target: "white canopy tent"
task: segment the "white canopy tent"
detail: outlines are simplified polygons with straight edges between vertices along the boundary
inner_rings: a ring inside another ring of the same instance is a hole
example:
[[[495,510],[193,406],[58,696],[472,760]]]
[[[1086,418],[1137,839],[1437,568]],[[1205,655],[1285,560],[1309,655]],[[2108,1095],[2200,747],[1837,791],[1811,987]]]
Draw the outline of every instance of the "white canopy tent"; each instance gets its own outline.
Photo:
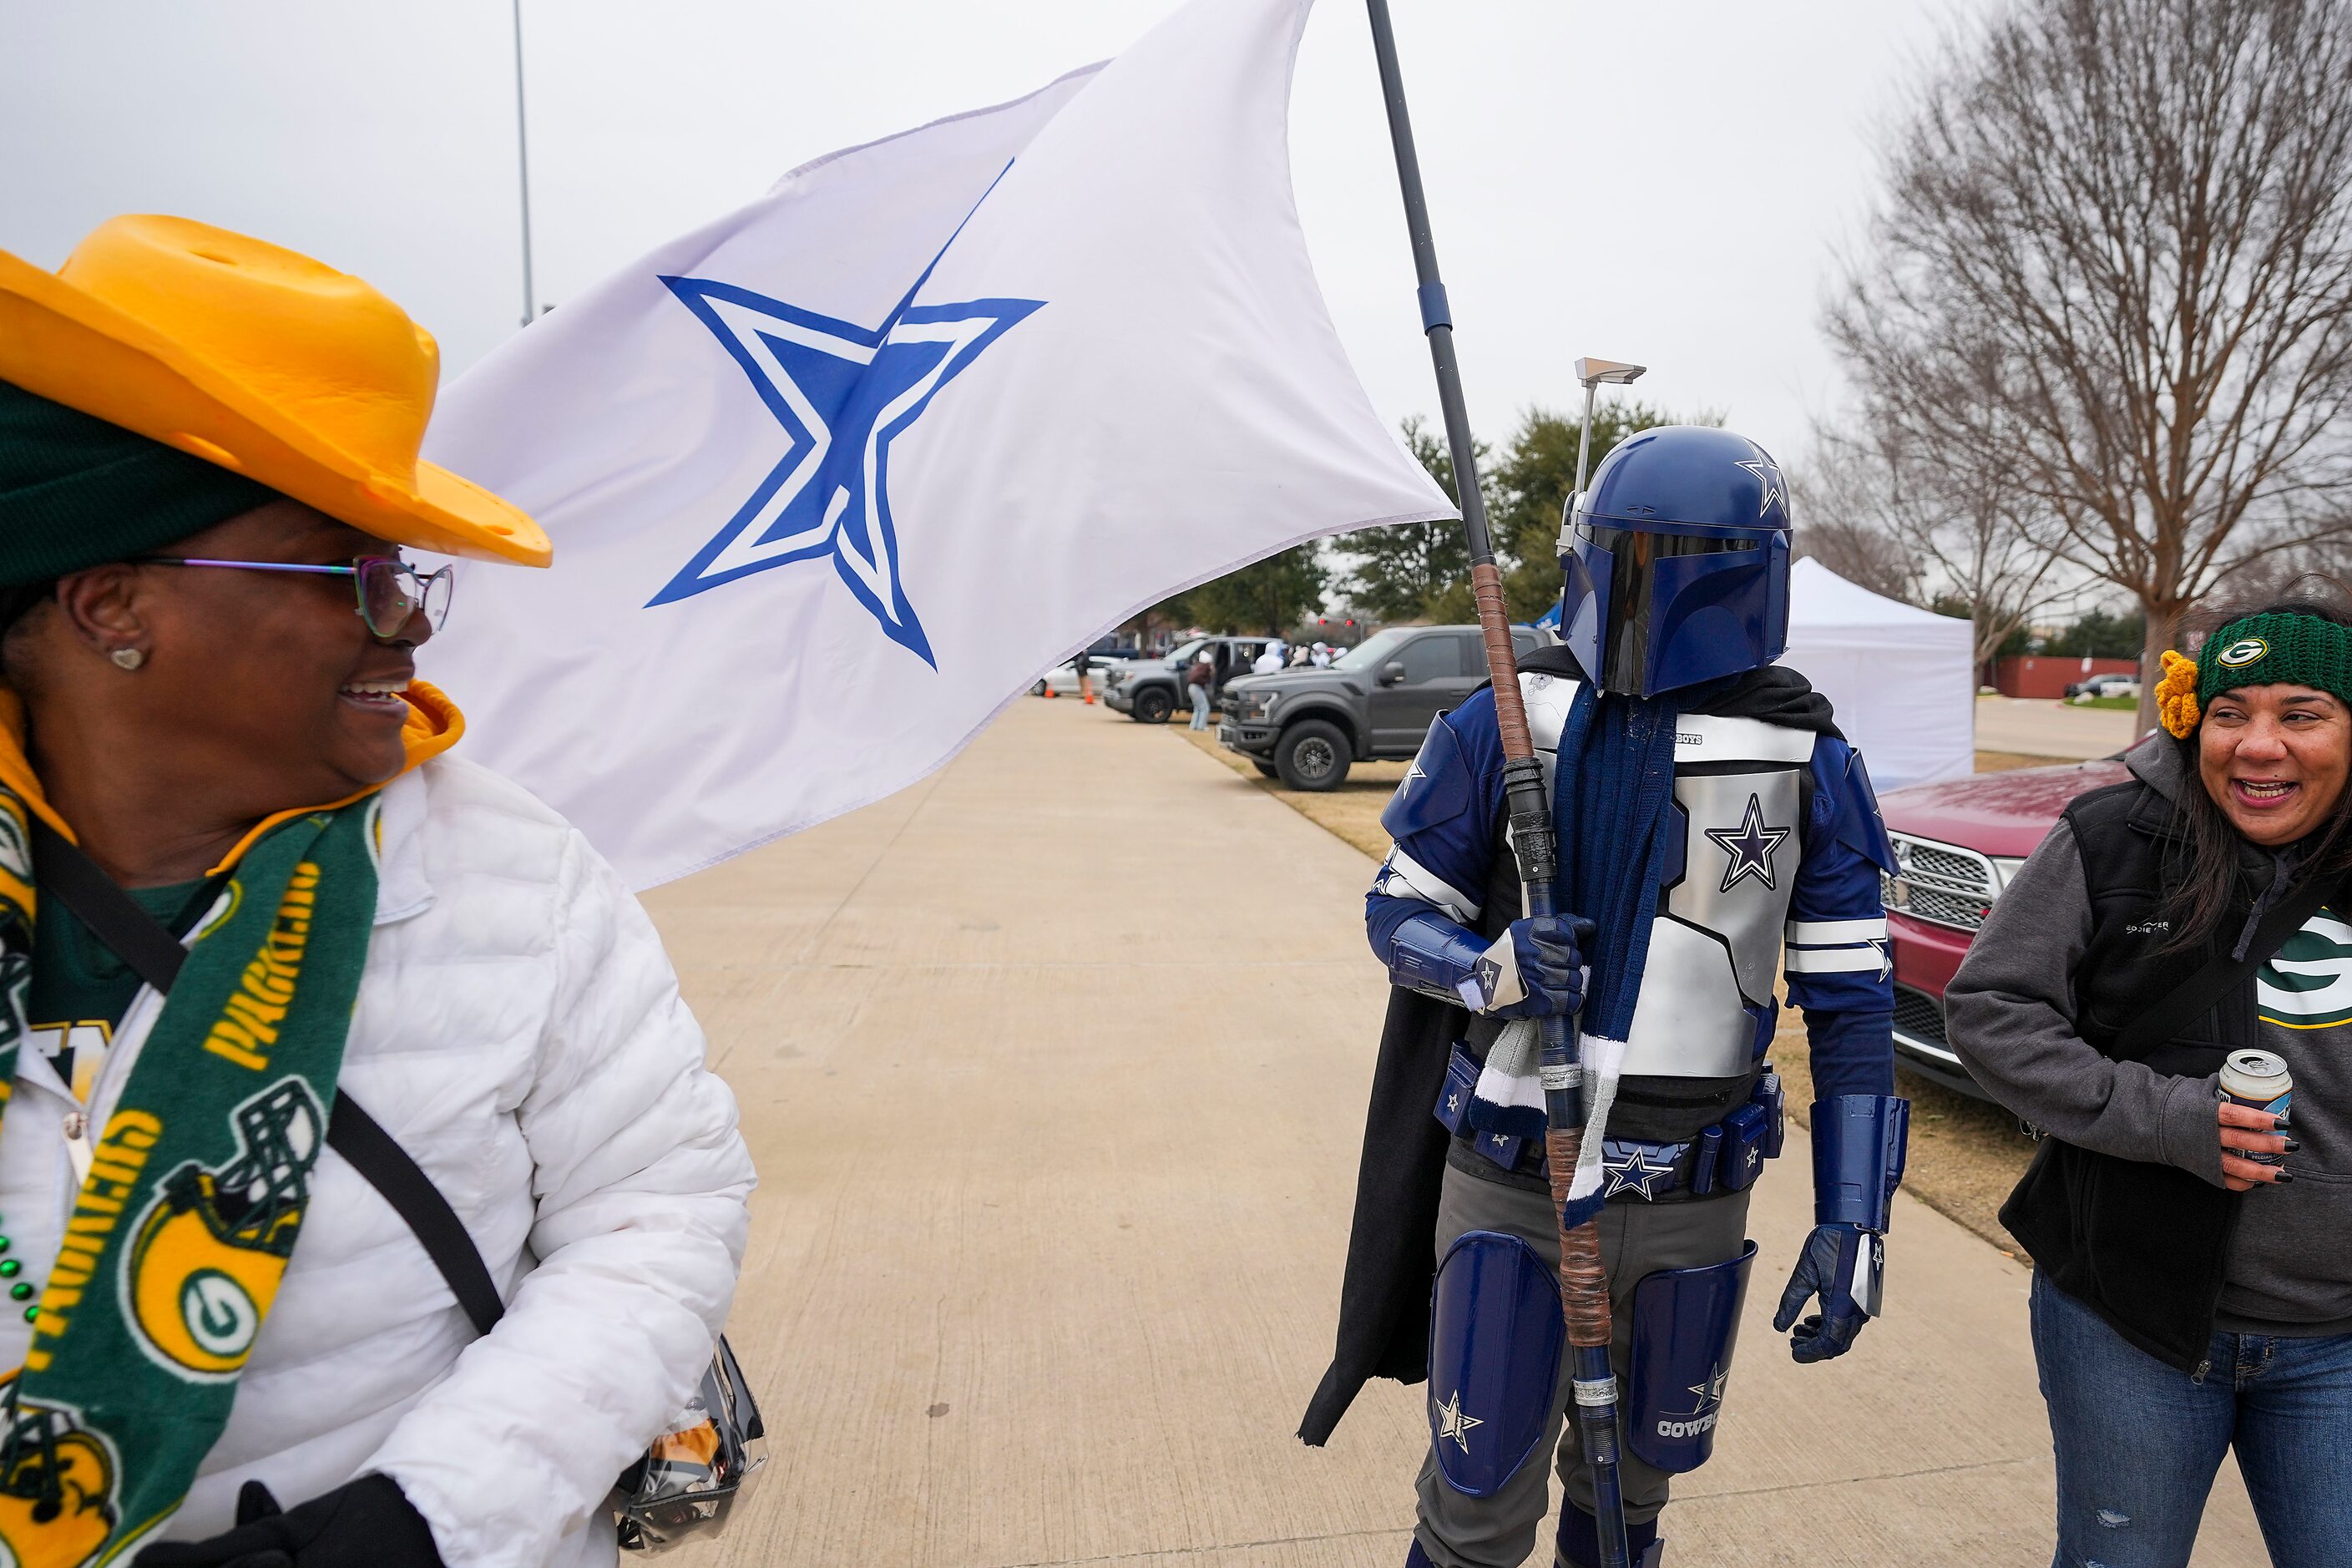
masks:
[[[1841,731],[1863,752],[1878,792],[1969,773],[1974,768],[1975,672],[1970,623],[1881,597],[1807,558],[1793,563],[1789,646],[1780,662],[1802,673],[1832,701]]]

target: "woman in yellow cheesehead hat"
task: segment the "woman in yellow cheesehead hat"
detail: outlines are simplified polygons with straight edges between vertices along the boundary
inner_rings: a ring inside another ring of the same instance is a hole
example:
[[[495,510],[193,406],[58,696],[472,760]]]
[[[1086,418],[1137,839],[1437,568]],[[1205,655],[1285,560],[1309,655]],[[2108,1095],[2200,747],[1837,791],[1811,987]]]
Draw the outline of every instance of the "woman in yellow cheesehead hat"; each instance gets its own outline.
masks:
[[[138,216],[104,224],[53,274],[0,252],[0,1562],[187,1566],[275,1553],[304,1568],[500,1561],[609,1564],[616,1555],[604,1499],[617,1469],[667,1426],[708,1363],[740,1263],[751,1175],[727,1089],[703,1069],[703,1042],[649,921],[591,847],[527,793],[450,752],[464,730],[457,707],[415,677],[416,656],[450,610],[452,578],[402,548],[541,566],[547,538],[519,509],[417,458],[439,377],[433,339],[366,283],[278,247],[183,219]],[[504,1308],[485,1342],[407,1224],[341,1153],[355,1118],[386,1132],[457,1213]]]

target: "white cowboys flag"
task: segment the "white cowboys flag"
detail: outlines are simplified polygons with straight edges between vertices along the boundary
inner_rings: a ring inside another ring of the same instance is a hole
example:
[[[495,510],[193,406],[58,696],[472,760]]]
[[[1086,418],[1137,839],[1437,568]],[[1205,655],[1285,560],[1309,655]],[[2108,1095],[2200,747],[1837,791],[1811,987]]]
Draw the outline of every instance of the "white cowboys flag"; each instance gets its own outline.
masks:
[[[556,542],[551,571],[462,564],[452,619],[424,664],[469,713],[468,752],[563,810],[637,887],[672,879],[898,790],[944,763],[1042,670],[1147,605],[1289,544],[1349,528],[1455,515],[1373,410],[1341,352],[1312,274],[1290,191],[1286,132],[1292,60],[1310,0],[1193,0],[1115,60],[1071,73],[1029,97],[824,157],[789,174],[762,199],[655,252],[521,332],[447,390],[427,455],[530,510]]]

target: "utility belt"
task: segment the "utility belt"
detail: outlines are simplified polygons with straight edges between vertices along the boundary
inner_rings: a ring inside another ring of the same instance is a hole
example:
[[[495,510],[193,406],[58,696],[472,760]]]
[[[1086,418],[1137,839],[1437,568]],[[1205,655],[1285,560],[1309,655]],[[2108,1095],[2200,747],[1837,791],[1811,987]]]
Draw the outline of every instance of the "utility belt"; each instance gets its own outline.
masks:
[[[1605,1138],[1602,1145],[1603,1189],[1606,1201],[1688,1202],[1745,1190],[1760,1173],[1764,1161],[1780,1156],[1784,1140],[1784,1094],[1781,1079],[1768,1061],[1763,1063],[1746,1101],[1689,1139],[1675,1141]],[[1542,1140],[1475,1129],[1466,1118],[1482,1066],[1463,1043],[1454,1044],[1434,1113],[1455,1139],[1448,1160],[1473,1174],[1500,1172],[1526,1184],[1549,1187],[1548,1163]]]

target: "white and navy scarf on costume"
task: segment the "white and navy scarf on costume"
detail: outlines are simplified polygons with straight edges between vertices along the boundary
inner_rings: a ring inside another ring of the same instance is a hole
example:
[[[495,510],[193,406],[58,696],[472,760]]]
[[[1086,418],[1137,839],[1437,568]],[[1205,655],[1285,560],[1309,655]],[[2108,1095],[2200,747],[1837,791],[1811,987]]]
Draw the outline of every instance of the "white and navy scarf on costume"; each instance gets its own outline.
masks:
[[[1581,1152],[1570,1190],[1572,1225],[1599,1207],[1602,1141],[1643,979],[1666,858],[1672,820],[1676,705],[1670,700],[1602,696],[1587,681],[1577,691],[1560,739],[1552,796],[1559,860],[1557,900],[1562,911],[1592,920],[1597,929],[1583,951],[1589,968],[1584,1003],[1579,1019],[1587,1120]],[[1488,1053],[1467,1117],[1472,1127],[1515,1136],[1540,1138],[1546,1122],[1536,1021],[1524,1019],[1508,1022]]]

